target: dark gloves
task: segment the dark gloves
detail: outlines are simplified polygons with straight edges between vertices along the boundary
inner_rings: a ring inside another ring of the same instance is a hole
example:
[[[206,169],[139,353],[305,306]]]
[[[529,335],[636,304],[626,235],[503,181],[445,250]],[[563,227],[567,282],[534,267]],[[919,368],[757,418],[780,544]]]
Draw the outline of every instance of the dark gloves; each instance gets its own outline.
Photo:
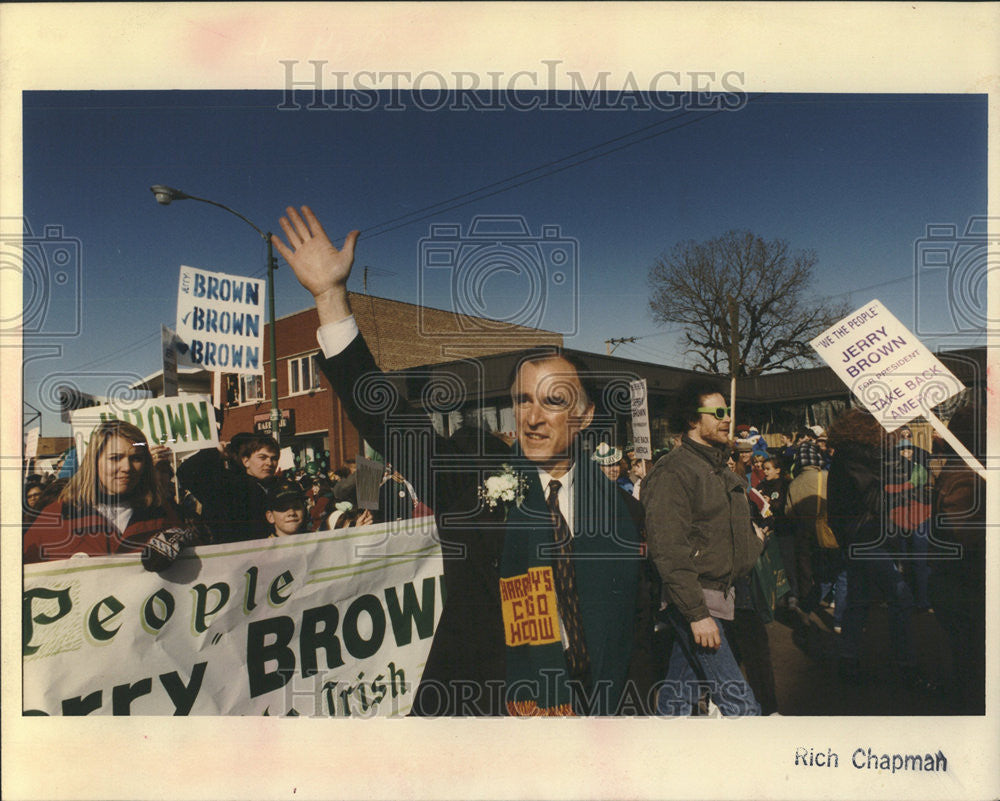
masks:
[[[182,548],[199,543],[200,537],[200,530],[194,525],[172,527],[158,533],[145,544],[141,556],[141,561],[144,568],[148,571],[159,573],[166,569],[176,560]]]

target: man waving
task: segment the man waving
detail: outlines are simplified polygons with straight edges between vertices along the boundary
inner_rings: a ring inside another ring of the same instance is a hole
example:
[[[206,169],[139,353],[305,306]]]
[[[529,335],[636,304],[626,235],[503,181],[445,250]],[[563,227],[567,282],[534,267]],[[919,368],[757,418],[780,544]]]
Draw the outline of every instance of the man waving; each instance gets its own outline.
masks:
[[[414,715],[614,713],[622,695],[630,655],[639,563],[638,534],[621,499],[589,458],[578,458],[581,435],[593,420],[594,406],[582,364],[553,348],[529,353],[520,359],[510,383],[517,430],[517,445],[506,455],[496,439],[484,432],[458,440],[441,440],[429,424],[417,432],[412,412],[405,415],[406,436],[401,436],[402,403],[387,409],[366,404],[362,386],[380,373],[352,315],[346,287],[353,262],[357,231],[349,233],[340,249],[334,247],[309,207],[288,208],[280,223],[288,244],[276,236],[273,243],[316,302],[320,325],[317,336],[325,358],[320,365],[360,434],[416,486],[418,496],[428,500],[434,511],[443,553],[447,599],[413,706]],[[484,492],[502,480],[512,487],[507,500]]]

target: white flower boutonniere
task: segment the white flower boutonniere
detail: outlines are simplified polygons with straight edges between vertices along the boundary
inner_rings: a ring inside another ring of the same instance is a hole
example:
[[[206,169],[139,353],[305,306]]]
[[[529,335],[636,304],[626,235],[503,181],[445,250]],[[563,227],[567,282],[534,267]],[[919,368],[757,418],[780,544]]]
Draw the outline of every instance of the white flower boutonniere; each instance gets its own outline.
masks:
[[[494,510],[499,506],[503,505],[506,511],[512,503],[519,507],[524,500],[527,487],[527,479],[516,471],[508,464],[502,464],[500,472],[488,477],[478,491],[479,497],[483,500],[490,510]]]

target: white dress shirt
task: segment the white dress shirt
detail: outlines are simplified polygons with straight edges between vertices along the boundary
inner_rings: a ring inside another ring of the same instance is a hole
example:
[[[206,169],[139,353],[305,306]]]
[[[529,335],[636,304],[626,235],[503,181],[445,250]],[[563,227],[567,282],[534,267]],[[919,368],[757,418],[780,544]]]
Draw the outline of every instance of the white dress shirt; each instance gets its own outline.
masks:
[[[320,326],[317,330],[317,340],[326,358],[330,358],[342,352],[359,333],[355,319],[352,315],[339,321]]]
[[[558,493],[558,502],[560,511],[568,526],[571,536],[575,536],[574,523],[573,494],[575,470],[575,463],[563,476],[556,480],[560,482],[560,489]],[[537,468],[545,499],[548,500],[549,492],[549,482],[553,480],[551,475],[539,467]]]

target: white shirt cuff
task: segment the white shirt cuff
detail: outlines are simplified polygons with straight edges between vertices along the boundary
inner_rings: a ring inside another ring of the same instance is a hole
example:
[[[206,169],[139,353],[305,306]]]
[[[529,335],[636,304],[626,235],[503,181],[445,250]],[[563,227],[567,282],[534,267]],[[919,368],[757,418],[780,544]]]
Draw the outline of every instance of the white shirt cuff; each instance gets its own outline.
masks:
[[[352,315],[339,321],[323,325],[318,328],[316,336],[325,358],[332,358],[343,351],[359,333],[355,319]]]

